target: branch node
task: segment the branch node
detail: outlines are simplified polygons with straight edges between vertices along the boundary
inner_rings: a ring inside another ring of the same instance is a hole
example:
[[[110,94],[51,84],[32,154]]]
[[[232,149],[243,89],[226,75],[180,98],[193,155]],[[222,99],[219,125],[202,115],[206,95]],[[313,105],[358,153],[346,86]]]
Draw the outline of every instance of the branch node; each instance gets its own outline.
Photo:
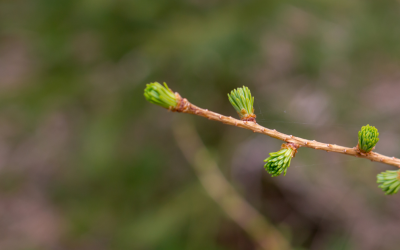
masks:
[[[178,92],[175,92],[175,96],[177,101],[177,104],[175,108],[173,106],[170,110],[173,112],[187,112],[189,110],[190,106],[190,104],[186,98],[182,98]]]
[[[364,151],[360,149],[359,145],[358,143],[356,147],[354,147],[354,148],[358,154],[363,155],[361,156],[366,156],[370,155],[372,151],[366,152],[364,152]],[[374,149],[373,147],[372,149]]]
[[[295,155],[297,152],[297,150],[300,146],[298,144],[294,143],[291,142],[291,143],[282,144],[282,148],[281,146],[282,150],[284,148],[291,148],[293,150],[292,157],[295,157]]]

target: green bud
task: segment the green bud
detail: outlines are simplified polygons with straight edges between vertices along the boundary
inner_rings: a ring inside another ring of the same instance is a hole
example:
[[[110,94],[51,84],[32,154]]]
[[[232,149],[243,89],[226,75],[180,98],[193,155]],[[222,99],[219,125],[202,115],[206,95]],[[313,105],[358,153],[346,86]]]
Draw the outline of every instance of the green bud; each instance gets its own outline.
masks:
[[[381,185],[378,186],[384,191],[386,195],[396,194],[400,188],[400,179],[399,172],[400,170],[396,171],[389,171],[383,172],[377,175],[377,183]]]
[[[379,140],[378,136],[379,136],[378,130],[373,126],[368,125],[367,126],[363,126],[359,132],[358,133],[358,147],[361,152],[366,153],[367,153],[374,149],[375,146]]]
[[[156,104],[168,109],[171,108],[175,108],[177,104],[176,95],[172,92],[171,88],[170,90],[165,82],[163,87],[159,82],[155,82],[153,83],[147,84],[144,93],[146,100],[154,104]]]
[[[253,105],[254,103],[254,97],[251,96],[251,93],[248,87],[243,86],[243,88],[239,88],[232,90],[230,94],[228,92],[228,99],[239,115],[241,120],[250,121],[254,121],[255,123],[255,117]]]
[[[269,157],[263,161],[267,163],[264,166],[265,170],[274,177],[282,174],[286,175],[287,169],[290,165],[291,160],[294,156],[297,151],[297,147],[291,144],[282,144],[282,148],[281,150],[277,152],[269,153],[270,157]]]

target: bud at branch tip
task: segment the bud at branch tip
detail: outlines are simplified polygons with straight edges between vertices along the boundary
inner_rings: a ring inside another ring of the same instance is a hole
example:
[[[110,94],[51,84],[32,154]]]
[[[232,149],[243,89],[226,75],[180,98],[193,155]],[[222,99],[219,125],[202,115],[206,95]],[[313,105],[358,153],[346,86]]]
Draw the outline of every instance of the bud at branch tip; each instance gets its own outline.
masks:
[[[147,84],[145,89],[144,91],[144,95],[147,101],[151,103],[156,104],[163,107],[168,109],[172,109],[176,107],[178,102],[176,96],[172,91],[167,85],[165,82],[163,87],[159,82],[155,82],[153,83]]]

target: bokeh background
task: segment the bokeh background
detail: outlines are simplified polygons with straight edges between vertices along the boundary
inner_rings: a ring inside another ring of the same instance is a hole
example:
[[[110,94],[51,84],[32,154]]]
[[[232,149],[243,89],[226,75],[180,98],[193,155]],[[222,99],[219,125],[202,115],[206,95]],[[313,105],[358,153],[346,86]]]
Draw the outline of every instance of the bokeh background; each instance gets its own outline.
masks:
[[[342,155],[301,148],[285,177],[271,178],[263,168],[263,159],[280,148],[281,141],[191,115],[172,113],[145,101],[143,94],[145,84],[154,81],[167,82],[171,88],[196,105],[227,115],[236,115],[225,94],[245,84],[253,91],[258,124],[305,138],[347,146],[356,146],[359,127],[368,124],[377,126],[381,138],[375,151],[391,156],[400,156],[400,7],[398,1],[381,0],[346,1],[342,0],[317,1],[207,0],[0,0],[0,249],[25,250],[54,249],[140,249],[215,249],[255,249],[256,245],[243,230],[230,220],[199,184],[197,176],[177,145],[171,130],[178,119],[190,119],[202,140],[214,157],[224,175],[241,195],[287,238],[294,249],[399,249],[400,195],[385,196],[376,183],[376,174],[392,167]]]

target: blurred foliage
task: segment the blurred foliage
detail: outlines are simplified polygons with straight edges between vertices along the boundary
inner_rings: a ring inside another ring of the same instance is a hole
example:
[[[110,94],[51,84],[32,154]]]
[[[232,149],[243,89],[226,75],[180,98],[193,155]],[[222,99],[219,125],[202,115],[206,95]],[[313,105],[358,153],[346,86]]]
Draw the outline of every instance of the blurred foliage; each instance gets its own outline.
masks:
[[[393,0],[377,1],[287,1],[237,0],[228,2],[217,0],[56,0],[0,0],[0,6],[0,175],[0,194],[5,197],[2,202],[4,206],[15,199],[38,204],[45,216],[52,214],[51,220],[13,231],[11,224],[22,218],[17,210],[6,209],[3,216],[12,218],[10,224],[0,224],[3,234],[0,238],[0,249],[253,249],[254,245],[242,231],[225,217],[199,186],[196,177],[176,146],[171,134],[172,119],[177,116],[145,101],[143,91],[146,83],[156,81],[163,82],[198,106],[229,115],[236,115],[226,98],[226,93],[239,86],[248,85],[254,96],[258,123],[285,132],[307,138],[355,146],[360,125],[369,123],[377,126],[382,133],[378,152],[400,156],[399,139],[399,104],[400,28],[399,2]],[[262,168],[262,159],[281,143],[264,136],[260,155],[255,146],[245,155],[247,145],[255,145],[257,137],[250,133],[198,118],[194,118],[203,139],[221,163],[221,168],[247,199],[275,225],[286,233],[296,249],[378,249],[397,249],[399,237],[389,234],[390,226],[399,225],[394,208],[398,197],[388,202],[374,183],[378,165],[301,149],[286,177],[293,185],[286,185],[283,179],[270,179]],[[239,179],[235,173],[234,162],[242,162],[241,169],[258,168],[254,182]],[[330,181],[343,182],[320,195],[301,185],[328,186]],[[366,226],[357,227],[349,211],[358,211]],[[351,200],[327,217],[318,213],[338,205]],[[39,226],[46,237],[34,233]],[[345,186],[357,199],[349,198]],[[25,219],[17,225],[29,225]]]

